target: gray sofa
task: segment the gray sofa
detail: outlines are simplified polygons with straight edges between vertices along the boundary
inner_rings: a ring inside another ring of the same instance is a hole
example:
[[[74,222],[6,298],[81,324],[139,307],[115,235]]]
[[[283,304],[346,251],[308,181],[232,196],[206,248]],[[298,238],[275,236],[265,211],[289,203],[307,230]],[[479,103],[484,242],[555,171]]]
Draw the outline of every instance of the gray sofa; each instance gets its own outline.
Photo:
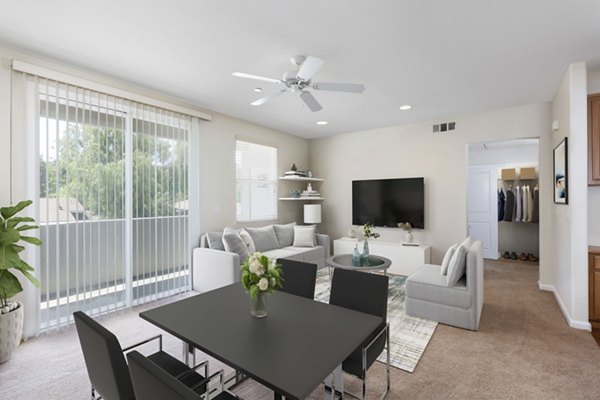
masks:
[[[241,280],[240,263],[240,257],[237,253],[226,251],[222,241],[223,232],[207,232],[201,236],[201,247],[193,249],[192,272],[192,281],[193,291],[206,292]],[[296,247],[288,245],[294,241],[288,237],[284,240],[281,235],[278,236],[277,247],[266,250],[257,246],[256,251],[260,251],[268,257],[276,259],[281,258],[289,259],[317,264],[318,268],[326,267],[326,261],[330,254],[330,239],[328,235],[316,234],[314,247]],[[284,227],[289,225],[269,225],[273,227]]]
[[[422,266],[407,278],[405,287],[406,299],[406,314],[413,316],[433,320],[445,324],[476,331],[479,325],[484,299],[482,241],[476,241],[467,249],[465,258],[466,266],[466,274],[452,287],[448,287],[446,277],[440,273],[440,266],[428,264]]]

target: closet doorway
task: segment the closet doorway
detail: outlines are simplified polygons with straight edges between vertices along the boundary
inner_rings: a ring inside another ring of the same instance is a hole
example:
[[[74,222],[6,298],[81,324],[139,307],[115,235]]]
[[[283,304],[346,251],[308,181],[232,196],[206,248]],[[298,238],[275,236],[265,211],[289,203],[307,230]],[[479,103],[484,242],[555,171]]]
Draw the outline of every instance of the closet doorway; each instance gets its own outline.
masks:
[[[539,138],[484,142],[468,145],[468,202],[467,219],[469,235],[475,239],[483,242],[484,258],[516,260],[537,264],[539,255]]]

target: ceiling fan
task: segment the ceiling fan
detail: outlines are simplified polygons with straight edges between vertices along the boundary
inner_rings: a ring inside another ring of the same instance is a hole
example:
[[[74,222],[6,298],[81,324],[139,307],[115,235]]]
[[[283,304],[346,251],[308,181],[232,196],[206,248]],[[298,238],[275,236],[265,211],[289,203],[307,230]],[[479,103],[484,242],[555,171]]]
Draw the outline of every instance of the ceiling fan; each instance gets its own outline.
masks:
[[[330,83],[312,82],[313,77],[323,64],[324,61],[316,57],[295,56],[291,58],[291,62],[297,67],[296,71],[286,72],[281,80],[239,72],[234,72],[232,75],[236,77],[244,78],[268,82],[284,86],[279,92],[263,97],[249,104],[255,106],[259,106],[286,92],[299,93],[300,98],[312,112],[320,111],[323,108],[313,95],[308,89],[343,92],[358,93],[362,93],[365,89],[364,84],[342,83]]]

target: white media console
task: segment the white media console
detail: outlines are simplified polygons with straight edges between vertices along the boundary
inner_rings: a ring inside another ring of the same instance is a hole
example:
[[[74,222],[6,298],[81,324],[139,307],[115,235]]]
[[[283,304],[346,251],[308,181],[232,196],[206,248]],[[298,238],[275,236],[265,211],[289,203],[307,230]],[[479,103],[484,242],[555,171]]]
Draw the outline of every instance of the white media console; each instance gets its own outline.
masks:
[[[382,241],[377,239],[371,239],[369,242],[369,250],[371,254],[382,256],[391,259],[391,265],[388,271],[390,273],[409,276],[418,268],[422,265],[430,263],[430,246],[421,244],[419,245],[404,245],[399,242]],[[355,238],[344,237],[339,239],[334,240],[334,246],[333,251],[334,255],[341,254],[352,253],[355,246],[357,243],[360,252],[362,252],[362,241]]]

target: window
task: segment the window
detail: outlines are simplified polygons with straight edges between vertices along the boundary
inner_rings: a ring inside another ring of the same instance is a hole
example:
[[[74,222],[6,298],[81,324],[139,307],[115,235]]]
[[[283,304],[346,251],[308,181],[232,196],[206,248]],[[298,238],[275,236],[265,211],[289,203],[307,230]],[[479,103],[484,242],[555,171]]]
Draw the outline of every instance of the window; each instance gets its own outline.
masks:
[[[269,146],[237,140],[236,145],[236,213],[237,221],[249,221],[272,220],[277,219],[277,149]]]
[[[188,231],[188,142],[191,117],[86,89],[32,76],[30,80],[36,102],[39,149],[39,208],[40,235],[44,244],[41,250],[41,329],[48,329],[69,323],[73,310],[84,310],[92,314],[103,313],[189,290],[189,271],[187,251]]]

